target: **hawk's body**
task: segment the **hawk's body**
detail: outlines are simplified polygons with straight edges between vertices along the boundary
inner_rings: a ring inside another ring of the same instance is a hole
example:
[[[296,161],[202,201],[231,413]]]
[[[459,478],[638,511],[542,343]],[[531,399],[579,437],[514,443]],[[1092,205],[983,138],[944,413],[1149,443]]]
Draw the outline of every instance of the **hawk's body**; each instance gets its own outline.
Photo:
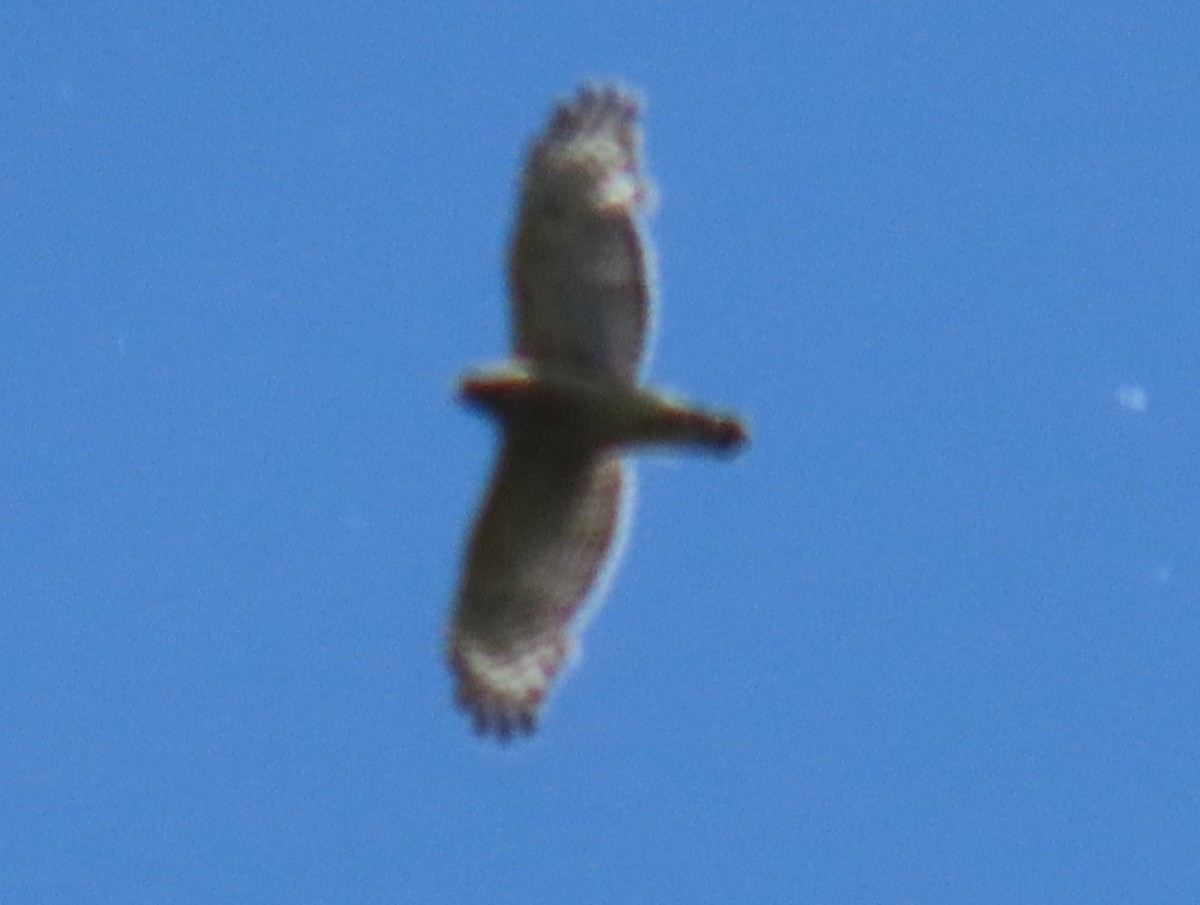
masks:
[[[638,102],[617,88],[587,88],[571,103],[557,106],[550,124],[529,151],[510,259],[510,286],[514,302],[515,363],[463,379],[462,396],[497,417],[505,433],[498,466],[469,543],[466,567],[450,626],[449,659],[457,678],[459,703],[472,714],[477,730],[508,736],[515,730],[532,731],[548,688],[573,646],[569,625],[593,587],[617,536],[625,480],[621,448],[639,444],[692,444],[728,451],[746,440],[740,423],[636,387],[649,324],[651,297],[648,253],[635,212],[649,191],[639,167]]]

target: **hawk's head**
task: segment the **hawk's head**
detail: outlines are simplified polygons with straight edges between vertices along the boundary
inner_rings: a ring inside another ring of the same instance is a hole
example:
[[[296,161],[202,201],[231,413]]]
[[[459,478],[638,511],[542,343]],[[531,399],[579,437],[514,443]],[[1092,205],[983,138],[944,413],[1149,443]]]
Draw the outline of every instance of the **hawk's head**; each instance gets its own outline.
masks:
[[[529,370],[517,363],[509,363],[496,368],[472,372],[465,375],[459,383],[458,398],[469,406],[482,409],[492,416],[504,421],[530,406],[538,390],[537,381]]]

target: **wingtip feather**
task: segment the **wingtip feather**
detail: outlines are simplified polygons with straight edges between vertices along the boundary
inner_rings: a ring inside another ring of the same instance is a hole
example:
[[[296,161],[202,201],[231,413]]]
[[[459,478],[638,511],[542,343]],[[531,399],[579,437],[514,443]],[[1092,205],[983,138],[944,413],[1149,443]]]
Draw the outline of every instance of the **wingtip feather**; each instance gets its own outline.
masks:
[[[518,735],[531,735],[536,731],[541,711],[549,688],[570,653],[570,639],[564,636],[557,641],[515,658],[490,656],[484,651],[463,645],[452,645],[449,658],[456,681],[455,702],[471,719],[474,732],[480,736],[493,736],[505,744]]]

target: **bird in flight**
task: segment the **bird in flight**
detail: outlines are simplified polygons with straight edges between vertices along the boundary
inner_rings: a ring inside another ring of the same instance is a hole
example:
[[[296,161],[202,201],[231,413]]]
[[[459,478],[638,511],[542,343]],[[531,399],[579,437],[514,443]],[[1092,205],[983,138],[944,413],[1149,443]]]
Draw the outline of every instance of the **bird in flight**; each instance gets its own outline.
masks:
[[[650,256],[639,217],[651,191],[640,165],[639,99],[617,86],[589,85],[555,107],[547,127],[531,144],[523,173],[508,272],[513,314],[513,359],[497,367],[468,373],[460,382],[459,398],[497,421],[503,438],[491,483],[469,536],[463,573],[448,630],[448,659],[457,682],[457,702],[471,716],[476,732],[507,738],[534,731],[549,688],[574,650],[580,609],[595,588],[620,534],[623,505],[628,503],[623,453],[637,447],[677,446],[731,453],[745,444],[748,434],[740,421],[638,385],[638,377],[651,320],[652,280]]]

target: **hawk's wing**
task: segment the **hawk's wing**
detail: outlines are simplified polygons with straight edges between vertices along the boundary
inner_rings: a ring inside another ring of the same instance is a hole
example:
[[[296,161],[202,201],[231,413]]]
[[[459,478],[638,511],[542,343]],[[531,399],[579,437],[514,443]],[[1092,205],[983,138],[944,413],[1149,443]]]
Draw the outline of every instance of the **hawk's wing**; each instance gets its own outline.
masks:
[[[456,600],[449,638],[449,658],[457,678],[458,703],[471,713],[477,731],[509,736],[515,730],[532,732],[546,692],[573,646],[568,626],[592,588],[615,539],[621,505],[623,469],[619,458],[604,455],[585,457],[550,452],[540,438],[520,429],[508,430],[492,485],[472,533],[463,582]]]
[[[532,144],[522,179],[520,205],[510,252],[510,287],[513,295],[516,355],[536,362],[591,373],[628,383],[636,381],[649,321],[650,292],[649,254],[635,214],[650,192],[640,169],[637,99],[613,87],[586,87],[572,101],[557,106],[547,128]]]

